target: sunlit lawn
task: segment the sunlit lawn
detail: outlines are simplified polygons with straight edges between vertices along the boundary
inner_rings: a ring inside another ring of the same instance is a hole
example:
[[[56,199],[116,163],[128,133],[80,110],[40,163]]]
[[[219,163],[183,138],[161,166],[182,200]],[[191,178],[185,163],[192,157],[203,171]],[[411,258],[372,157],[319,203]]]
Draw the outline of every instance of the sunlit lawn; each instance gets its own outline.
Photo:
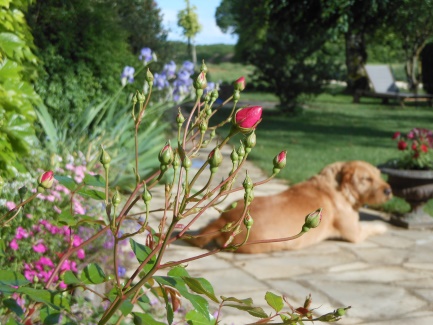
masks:
[[[376,165],[383,163],[389,159],[397,157],[399,153],[396,148],[396,144],[391,138],[395,131],[406,132],[415,127],[433,128],[433,109],[422,103],[418,105],[409,104],[402,108],[398,103],[383,105],[380,99],[373,99],[361,98],[361,104],[352,104],[352,97],[339,92],[334,95],[330,94],[324,94],[308,102],[302,115],[291,117],[281,114],[277,111],[268,109],[264,111],[263,120],[257,129],[257,147],[250,153],[250,158],[265,171],[272,171],[272,159],[278,152],[284,149],[288,151],[288,160],[286,168],[278,176],[292,183],[299,182],[308,178],[318,172],[326,165],[333,162],[343,160],[364,160]],[[409,207],[394,200],[391,205],[387,205],[386,209],[404,210]],[[239,143],[239,137],[231,142],[236,145]],[[433,212],[433,203],[431,210]]]

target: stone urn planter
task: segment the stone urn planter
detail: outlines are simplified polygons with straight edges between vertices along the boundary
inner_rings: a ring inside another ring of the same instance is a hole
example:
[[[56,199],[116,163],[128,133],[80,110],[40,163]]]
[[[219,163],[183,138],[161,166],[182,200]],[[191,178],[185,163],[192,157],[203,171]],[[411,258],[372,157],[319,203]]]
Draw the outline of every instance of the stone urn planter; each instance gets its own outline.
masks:
[[[424,207],[428,200],[433,199],[433,171],[429,170],[405,170],[383,167],[379,167],[382,173],[388,175],[388,182],[392,189],[394,196],[402,198],[411,205],[411,211],[403,215],[393,215],[391,218],[391,223],[410,229],[429,228],[433,228],[433,217],[424,211]]]

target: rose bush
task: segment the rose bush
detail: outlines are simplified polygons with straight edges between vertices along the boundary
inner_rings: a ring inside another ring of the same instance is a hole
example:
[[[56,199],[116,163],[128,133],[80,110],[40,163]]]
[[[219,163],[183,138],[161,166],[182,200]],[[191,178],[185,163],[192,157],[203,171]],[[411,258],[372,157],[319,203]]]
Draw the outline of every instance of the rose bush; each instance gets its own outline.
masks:
[[[164,324],[155,312],[155,298],[166,307],[163,316],[166,323],[216,324],[220,321],[222,308],[235,308],[261,319],[256,323],[265,324],[278,320],[285,324],[301,324],[307,321],[333,322],[339,320],[349,307],[339,308],[324,315],[315,315],[310,296],[303,305],[294,309],[285,298],[270,292],[265,293],[265,300],[274,311],[270,314],[254,305],[252,300],[233,297],[217,297],[212,286],[206,279],[190,276],[185,266],[187,262],[224,251],[232,251],[240,247],[229,242],[218,248],[189,258],[162,262],[168,245],[187,236],[186,232],[207,210],[215,206],[235,191],[244,191],[245,209],[236,224],[228,225],[221,231],[229,231],[232,237],[243,236],[243,244],[248,240],[249,229],[254,226],[254,217],[249,214],[249,206],[254,199],[254,188],[276,176],[286,163],[286,150],[279,153],[269,162],[273,169],[271,177],[254,182],[248,172],[241,187],[235,188],[234,182],[256,142],[255,130],[262,117],[262,106],[239,108],[235,107],[246,81],[243,77],[236,81],[239,85],[233,92],[234,101],[231,116],[220,124],[212,126],[212,118],[222,106],[213,107],[218,95],[216,88],[202,95],[207,86],[206,69],[204,62],[197,76],[192,82],[195,93],[194,106],[186,119],[179,111],[176,121],[178,133],[176,145],[172,146],[169,140],[159,151],[160,168],[151,175],[145,177],[139,173],[138,144],[135,148],[135,183],[130,193],[126,194],[110,186],[116,175],[111,170],[116,158],[103,148],[93,170],[88,170],[79,165],[65,164],[64,169],[74,172],[68,176],[62,173],[63,168],[43,172],[30,192],[18,191],[21,196],[16,202],[8,202],[9,210],[0,217],[0,226],[15,225],[2,233],[11,249],[9,260],[16,260],[15,264],[6,262],[0,272],[0,298],[4,307],[0,311],[1,320],[10,319],[14,323],[34,324],[39,323],[82,323],[98,320],[100,324],[130,322],[137,324]],[[136,140],[154,87],[160,82],[147,70],[145,93],[135,93],[131,111]],[[233,149],[231,156],[232,170],[216,186],[212,181],[224,158],[220,150],[233,136],[242,136],[241,146]],[[85,300],[80,299],[82,290],[90,291],[102,300],[100,312],[83,318]],[[41,199],[50,202],[55,215],[44,221],[45,211],[36,211],[30,219],[24,214],[31,205]],[[320,225],[321,209],[306,216],[305,223],[296,238]],[[128,271],[122,262],[125,241],[129,244],[131,254],[136,258],[137,264]],[[191,161],[208,145],[214,146],[201,166],[193,171]],[[218,142],[212,141],[219,125],[229,122],[234,124],[229,134]],[[31,247],[35,258],[26,263],[23,256],[15,254],[20,245]],[[161,206],[150,208],[155,192],[160,192],[164,198]],[[99,241],[109,252],[97,249],[98,255],[92,259],[89,253]],[[68,196],[68,200],[59,204],[59,191]],[[49,243],[46,237],[61,237],[60,242]],[[242,222],[247,226],[247,234],[239,232]],[[211,310],[208,301],[214,301],[218,306],[216,310]],[[96,225],[85,231],[80,227],[84,224]],[[204,178],[204,185],[196,186],[198,178]],[[188,301],[191,309],[181,308]],[[98,291],[95,285],[103,286]],[[149,217],[152,212],[156,218]]]

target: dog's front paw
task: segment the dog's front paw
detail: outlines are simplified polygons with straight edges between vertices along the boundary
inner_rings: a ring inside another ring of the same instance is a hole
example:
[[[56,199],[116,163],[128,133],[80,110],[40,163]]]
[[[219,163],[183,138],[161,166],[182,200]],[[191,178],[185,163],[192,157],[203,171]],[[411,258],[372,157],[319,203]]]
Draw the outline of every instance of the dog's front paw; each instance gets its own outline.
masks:
[[[386,233],[388,231],[388,227],[387,226],[384,222],[380,221],[372,221],[374,222],[369,222],[371,223],[370,228],[370,235],[378,235]]]

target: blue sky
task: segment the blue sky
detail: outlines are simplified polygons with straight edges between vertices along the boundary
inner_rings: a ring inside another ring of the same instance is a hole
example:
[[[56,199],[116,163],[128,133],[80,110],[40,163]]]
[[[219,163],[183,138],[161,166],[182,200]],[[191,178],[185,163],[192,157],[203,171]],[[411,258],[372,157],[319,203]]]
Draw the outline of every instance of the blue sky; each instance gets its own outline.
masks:
[[[202,26],[202,31],[195,37],[195,45],[201,45],[216,44],[220,43],[225,44],[235,44],[238,38],[230,34],[226,34],[222,33],[217,25],[216,25],[214,16],[216,8],[219,6],[221,0],[190,0],[190,5],[196,7],[196,12],[198,15],[200,23]],[[187,41],[182,35],[181,29],[177,25],[177,13],[186,7],[186,2],[183,0],[155,0],[161,10],[161,14],[163,15],[163,25],[168,31],[169,29],[168,40]]]

